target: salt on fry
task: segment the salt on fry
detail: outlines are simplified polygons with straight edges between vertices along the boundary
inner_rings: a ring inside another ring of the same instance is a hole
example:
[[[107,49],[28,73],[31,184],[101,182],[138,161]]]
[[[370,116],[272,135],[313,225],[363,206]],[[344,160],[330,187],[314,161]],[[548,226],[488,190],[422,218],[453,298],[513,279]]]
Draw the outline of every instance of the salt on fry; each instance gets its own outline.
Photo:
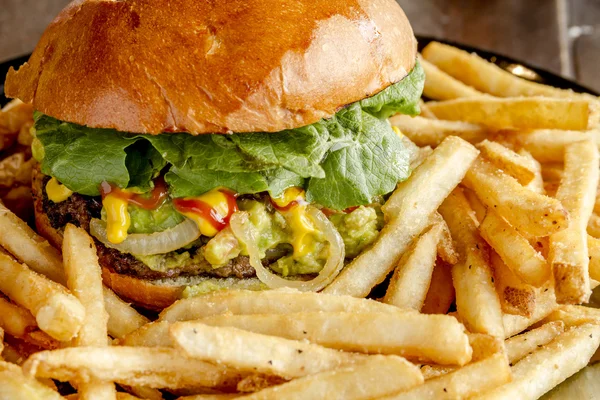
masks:
[[[385,295],[382,300],[385,303],[397,306],[397,307],[413,309],[418,311],[422,308],[429,289],[437,254],[438,243],[440,242],[442,234],[442,228],[441,224],[434,224],[430,229],[420,236],[410,250],[401,259],[392,276]]]
[[[481,237],[477,229],[477,224],[471,208],[461,189],[457,187],[446,199],[440,207],[439,211],[446,221],[456,243],[460,255],[459,262],[452,267],[452,278],[456,292],[456,304],[458,313],[471,332],[484,333],[500,337],[504,336],[500,301],[495,289],[492,269],[489,262],[489,247]]]
[[[474,191],[482,203],[491,208],[510,223],[513,227],[519,231],[532,236],[546,236],[566,228],[568,221],[568,212],[558,200],[533,192],[525,188],[515,179],[479,157],[472,165],[467,173],[463,182],[468,188]]]
[[[94,243],[91,237],[81,228],[68,224],[65,229],[63,243],[63,255],[68,287],[81,302],[85,310],[85,317],[81,330],[72,343],[77,346],[107,346],[107,327],[108,315],[104,307],[102,276]],[[117,398],[114,383],[93,379],[88,382],[84,382],[79,385],[78,390],[81,398],[97,400]]]
[[[597,147],[590,140],[567,145],[565,151],[565,173],[557,192],[556,197],[569,212],[569,222],[567,228],[550,236],[550,247],[548,260],[554,272],[556,287],[556,295],[558,303],[580,303],[588,301],[591,292],[589,278],[589,263],[587,243],[586,227],[594,206],[599,177],[599,156]]]

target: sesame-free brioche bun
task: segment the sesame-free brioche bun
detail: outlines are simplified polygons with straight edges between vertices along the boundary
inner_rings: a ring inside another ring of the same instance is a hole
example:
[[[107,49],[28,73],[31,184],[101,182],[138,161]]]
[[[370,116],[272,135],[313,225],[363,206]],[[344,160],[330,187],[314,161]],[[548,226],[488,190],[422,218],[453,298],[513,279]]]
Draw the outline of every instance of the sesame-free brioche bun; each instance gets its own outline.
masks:
[[[405,77],[414,66],[417,46],[410,24],[395,0],[240,0],[218,1],[176,0],[76,0],[66,7],[48,27],[28,62],[16,70],[9,70],[5,87],[6,94],[32,104],[36,110],[61,120],[91,127],[114,128],[120,131],[153,134],[184,131],[194,134],[236,132],[275,131],[307,125],[332,115],[343,106],[373,95]]]

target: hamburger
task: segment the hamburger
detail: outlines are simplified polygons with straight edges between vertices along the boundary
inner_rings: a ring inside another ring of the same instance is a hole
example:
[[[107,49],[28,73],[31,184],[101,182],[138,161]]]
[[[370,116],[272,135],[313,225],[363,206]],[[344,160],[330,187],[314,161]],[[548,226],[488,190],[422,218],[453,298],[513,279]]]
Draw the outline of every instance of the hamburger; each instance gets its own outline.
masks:
[[[146,308],[164,308],[179,297],[229,288],[263,289],[286,286],[318,291],[332,281],[346,263],[374,242],[384,223],[380,207],[390,192],[410,175],[411,146],[393,130],[386,118],[397,113],[417,115],[425,76],[416,58],[417,43],[406,16],[394,0],[231,1],[155,0],[93,1],[73,1],[50,24],[27,63],[6,75],[5,94],[33,105],[35,112],[33,155],[39,163],[33,184],[37,230],[55,246],[61,247],[63,229],[69,223],[84,227],[95,240],[105,283],[123,297]]]

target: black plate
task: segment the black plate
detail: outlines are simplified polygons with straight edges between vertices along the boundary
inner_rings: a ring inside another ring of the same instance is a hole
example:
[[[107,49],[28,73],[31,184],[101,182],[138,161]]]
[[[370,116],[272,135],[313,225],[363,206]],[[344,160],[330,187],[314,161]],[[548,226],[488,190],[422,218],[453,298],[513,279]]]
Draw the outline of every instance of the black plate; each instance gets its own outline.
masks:
[[[588,93],[595,95],[600,95],[600,94],[571,80],[545,70],[511,58],[506,56],[453,42],[425,36],[417,36],[419,43],[419,51],[423,49],[430,41],[437,41],[449,44],[467,51],[476,53],[486,59],[515,75],[530,80],[565,89],[571,89],[577,92]],[[4,95],[4,79],[11,65],[16,68],[28,60],[28,56],[18,58],[0,64],[0,107],[9,101]]]

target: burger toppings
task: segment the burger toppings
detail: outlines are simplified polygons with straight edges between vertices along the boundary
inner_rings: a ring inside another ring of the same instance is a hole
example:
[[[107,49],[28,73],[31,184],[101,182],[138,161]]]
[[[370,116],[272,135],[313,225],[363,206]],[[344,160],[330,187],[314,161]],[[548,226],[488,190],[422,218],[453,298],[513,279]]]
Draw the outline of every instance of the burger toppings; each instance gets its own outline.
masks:
[[[109,249],[117,250],[154,271],[170,275],[170,271],[186,271],[197,264],[196,274],[211,273],[243,261],[268,288],[292,286],[302,290],[319,290],[332,280],[343,267],[345,256],[355,257],[376,239],[382,223],[374,203],[393,190],[398,182],[408,178],[410,152],[385,119],[392,113],[416,114],[423,83],[423,73],[418,63],[407,77],[372,97],[349,105],[330,118],[307,126],[274,133],[248,133],[191,135],[186,133],[140,135],[109,129],[96,129],[60,121],[36,112],[35,154],[43,173],[52,177],[46,188],[49,200],[58,204],[72,192],[93,198],[102,196],[101,215],[93,216],[89,226],[93,236]]]
[[[65,185],[60,184],[56,178],[51,178],[46,185],[45,189],[48,195],[49,199],[56,203],[59,203],[69,198],[73,193],[72,191],[68,189]]]
[[[203,236],[212,237],[227,226],[232,214],[238,210],[235,195],[230,191],[226,189],[214,189],[204,194],[193,198],[177,198],[172,201],[177,211],[196,222]]]

